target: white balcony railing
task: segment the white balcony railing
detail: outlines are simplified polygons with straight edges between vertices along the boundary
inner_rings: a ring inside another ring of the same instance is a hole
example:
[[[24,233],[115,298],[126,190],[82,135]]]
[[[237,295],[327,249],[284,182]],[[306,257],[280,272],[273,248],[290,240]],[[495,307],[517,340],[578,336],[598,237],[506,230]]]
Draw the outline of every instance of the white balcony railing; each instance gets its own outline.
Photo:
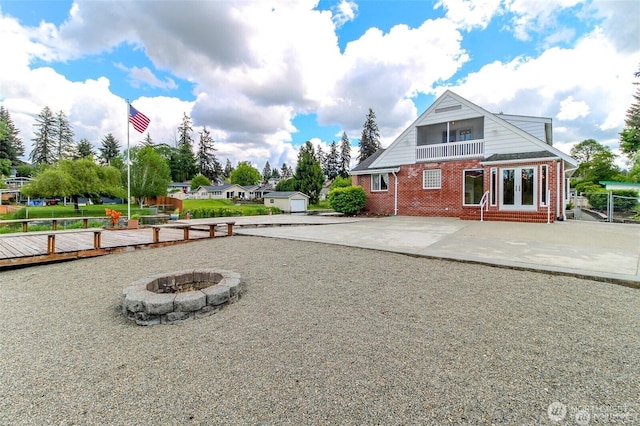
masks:
[[[454,142],[417,146],[416,151],[416,161],[436,161],[456,159],[465,159],[481,157],[484,155],[484,140],[482,139],[477,140]]]

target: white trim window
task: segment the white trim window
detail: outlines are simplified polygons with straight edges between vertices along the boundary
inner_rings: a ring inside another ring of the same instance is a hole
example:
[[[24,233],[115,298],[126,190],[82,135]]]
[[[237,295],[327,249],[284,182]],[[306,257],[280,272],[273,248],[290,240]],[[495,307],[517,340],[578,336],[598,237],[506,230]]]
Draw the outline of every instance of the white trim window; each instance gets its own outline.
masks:
[[[463,195],[464,193],[463,205],[480,205],[480,202],[484,193],[484,170],[482,169],[463,170]]]
[[[382,174],[371,174],[371,191],[373,192],[388,191],[388,184],[389,180],[388,173]]]
[[[545,207],[549,204],[547,198],[549,186],[548,165],[540,165],[540,205]]]
[[[423,189],[441,189],[441,169],[428,169],[423,171]]]

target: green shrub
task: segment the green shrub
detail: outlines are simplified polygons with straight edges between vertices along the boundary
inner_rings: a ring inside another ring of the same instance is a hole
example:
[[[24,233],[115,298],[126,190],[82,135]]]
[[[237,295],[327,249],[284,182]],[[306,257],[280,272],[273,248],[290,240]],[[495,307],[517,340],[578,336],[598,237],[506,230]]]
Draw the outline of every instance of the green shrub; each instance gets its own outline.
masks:
[[[330,191],[328,196],[329,204],[335,211],[347,214],[354,214],[364,208],[366,204],[366,192],[359,186],[350,186],[348,187],[342,187],[336,188]]]
[[[352,181],[351,177],[344,178],[340,176],[339,176],[334,179],[334,180],[330,187],[330,191],[331,190],[342,187],[347,187],[352,186]]]

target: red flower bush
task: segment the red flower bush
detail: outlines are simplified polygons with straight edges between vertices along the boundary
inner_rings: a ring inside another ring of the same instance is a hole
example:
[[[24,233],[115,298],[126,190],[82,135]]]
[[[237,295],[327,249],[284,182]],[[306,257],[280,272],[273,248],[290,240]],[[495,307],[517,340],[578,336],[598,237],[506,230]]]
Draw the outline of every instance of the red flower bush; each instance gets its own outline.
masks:
[[[120,218],[122,215],[122,213],[118,211],[112,209],[106,208],[105,211],[106,215],[111,217],[110,218],[111,226],[115,227],[118,223]]]

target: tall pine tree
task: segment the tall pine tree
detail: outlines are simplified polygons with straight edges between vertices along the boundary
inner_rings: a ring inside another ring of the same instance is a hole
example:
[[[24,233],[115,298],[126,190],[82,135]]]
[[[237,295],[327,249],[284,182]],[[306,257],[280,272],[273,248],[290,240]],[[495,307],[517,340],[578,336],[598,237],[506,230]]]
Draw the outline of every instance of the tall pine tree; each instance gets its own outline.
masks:
[[[634,101],[627,111],[625,122],[625,127],[620,134],[620,150],[631,160],[640,161],[640,159],[636,157],[640,151],[640,83],[635,82],[634,85],[639,86],[636,92],[633,96]],[[636,75],[636,77],[640,77],[640,70]]]
[[[374,153],[381,148],[379,130],[375,121],[376,117],[372,109],[370,108],[364,124],[361,138],[359,143],[360,153],[358,157],[359,164]]]
[[[178,175],[173,178],[180,181],[186,181],[192,178],[196,173],[196,160],[192,148],[193,141],[192,134],[193,131],[191,117],[184,113],[182,123],[178,128],[178,138],[177,145],[178,151],[175,161]]]
[[[351,148],[350,141],[346,133],[347,132],[343,132],[342,138],[340,144],[340,158],[339,162],[338,173],[341,177],[346,178],[349,176],[350,165],[351,159]]]
[[[25,153],[25,149],[21,139],[18,137],[19,131],[15,126],[8,110],[4,106],[0,106],[0,122],[4,123],[4,134],[0,135],[0,159],[7,159],[11,161],[12,165],[17,165],[21,163],[20,158]]]
[[[205,126],[200,134],[198,149],[196,156],[197,168],[197,172],[208,178],[211,182],[215,182],[219,180],[221,172],[221,167],[215,155],[214,141],[210,134],[210,132]]]
[[[31,140],[34,142],[32,150],[29,156],[30,160],[33,165],[46,164],[53,164],[56,160],[56,142],[55,138],[56,132],[56,120],[50,108],[47,105],[36,118],[36,124],[35,137]]]
[[[227,158],[225,167],[223,173],[224,177],[227,179],[229,179],[234,169],[230,160]]]
[[[309,203],[313,205],[318,203],[321,190],[324,183],[324,176],[320,165],[317,158],[317,154],[311,142],[307,141],[301,148],[298,157],[298,161],[294,178],[297,187],[302,192],[309,196]]]
[[[262,176],[264,182],[266,182],[271,178],[272,172],[270,164],[268,160],[267,160],[263,169]]]
[[[326,165],[324,171],[325,176],[332,181],[339,175],[339,165],[340,167],[339,155],[337,145],[335,141],[333,141],[330,146],[329,152],[326,158]]]
[[[74,133],[70,124],[64,112],[61,109],[57,114],[55,118],[56,160],[74,158],[76,155],[76,147],[73,139],[74,137]]]
[[[119,141],[112,135],[114,134],[109,133],[103,138],[101,142],[101,146],[99,149],[100,153],[100,157],[105,165],[110,165],[112,160],[119,155],[120,151],[120,146]]]
[[[76,145],[76,151],[75,158],[79,158],[94,157],[95,153],[93,146],[90,141],[83,137]]]

